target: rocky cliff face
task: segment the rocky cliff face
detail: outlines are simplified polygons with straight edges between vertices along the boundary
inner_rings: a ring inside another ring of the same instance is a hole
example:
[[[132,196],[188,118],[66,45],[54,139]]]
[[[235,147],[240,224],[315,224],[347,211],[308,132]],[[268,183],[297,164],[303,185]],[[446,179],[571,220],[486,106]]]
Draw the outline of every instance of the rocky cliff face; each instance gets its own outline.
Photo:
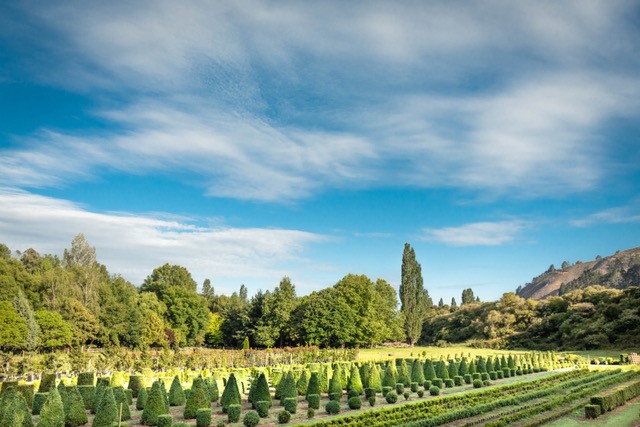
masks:
[[[630,286],[640,286],[640,247],[619,251],[612,255],[603,258],[599,257],[592,261],[573,264],[564,263],[561,269],[551,268],[544,273],[536,277],[529,283],[517,289],[516,293],[523,298],[542,299],[550,296],[562,294],[573,290],[595,285],[621,289]]]

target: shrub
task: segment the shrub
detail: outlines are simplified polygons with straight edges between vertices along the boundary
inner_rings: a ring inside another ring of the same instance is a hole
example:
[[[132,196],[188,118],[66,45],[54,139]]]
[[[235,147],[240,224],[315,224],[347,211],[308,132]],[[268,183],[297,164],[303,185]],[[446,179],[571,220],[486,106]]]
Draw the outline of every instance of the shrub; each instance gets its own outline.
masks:
[[[8,427],[33,427],[31,412],[24,396],[19,392],[15,386],[4,389],[0,398],[0,425]]]
[[[418,397],[420,398],[424,397],[424,390],[418,390],[417,393]]]
[[[227,411],[229,405],[234,404],[240,404],[241,399],[236,379],[233,373],[230,376],[220,399],[220,405],[221,403],[223,413]]]
[[[444,381],[444,385],[448,388],[450,388],[454,386],[454,380],[452,379],[445,379]]]
[[[114,396],[113,391],[111,387],[106,387],[97,408],[95,417],[93,421],[92,427],[112,427],[118,418],[118,413]]]
[[[284,400],[288,398],[292,398],[297,397],[297,389],[295,380],[291,371],[289,371],[279,385],[280,393],[280,402],[284,407]]]
[[[145,389],[144,387],[139,390],[138,395],[136,401],[136,409],[138,410],[142,410],[144,409],[148,394],[146,388]]]
[[[409,391],[405,391],[403,395],[406,401],[407,400],[408,400],[410,396],[410,392]]]
[[[239,404],[231,403],[233,404],[229,404],[227,408],[228,420],[230,423],[234,423],[239,421],[240,419],[241,409],[241,405]]]
[[[429,391],[430,395],[434,396],[438,396],[440,393],[440,389],[438,386],[434,385],[435,386],[430,387]]]
[[[246,427],[254,427],[258,425],[260,421],[260,417],[257,411],[251,410],[246,413],[243,418],[243,425]]]
[[[588,419],[594,419],[601,415],[601,409],[600,405],[596,405],[590,404],[585,406],[585,417]]]
[[[438,387],[439,388],[443,388],[443,380],[439,378],[437,378],[432,381],[434,386]]]
[[[314,409],[319,409],[320,401],[320,395],[318,394],[311,394],[307,396],[308,406],[309,408]]]
[[[481,373],[481,380],[484,381],[489,380],[490,376],[488,373]]]
[[[47,399],[48,395],[48,393],[43,393],[37,392],[39,393],[35,393],[33,403],[32,409],[32,413],[35,415],[39,415],[43,406]]]
[[[199,408],[196,413],[196,427],[209,427],[211,423],[212,419],[212,413],[211,408]]]
[[[476,373],[472,374],[473,381],[474,380],[478,379],[481,380],[481,373]]]
[[[113,389],[113,393],[116,405],[116,413],[120,415],[120,407],[122,407],[121,420],[127,420],[131,419],[131,416],[129,407],[129,403],[125,393],[123,387],[117,387]]]
[[[410,390],[413,392],[417,392],[418,391],[419,383],[417,382],[411,382],[410,386]]]
[[[42,374],[41,381],[39,387],[38,392],[43,393],[51,391],[55,387],[56,375],[54,374]]]
[[[186,404],[186,398],[180,381],[179,376],[176,375],[173,380],[170,389],[168,398],[170,406],[181,406]]]
[[[310,395],[320,395],[320,386],[317,372],[312,372],[309,381],[306,393],[307,401],[309,396]]]
[[[305,369],[296,383],[297,394],[300,395],[306,395],[306,391],[308,387],[309,379],[308,374],[306,369]]]
[[[356,392],[358,391],[353,390],[349,390],[347,394],[347,398],[349,398],[358,396],[360,395]]]
[[[93,403],[95,392],[95,387],[92,385],[78,385],[77,389],[82,397],[83,402],[85,410],[89,410],[93,407]]]
[[[472,375],[470,374],[465,374],[463,377],[465,383],[467,384],[471,384],[472,382]]]
[[[313,419],[315,416],[315,409],[311,408],[309,408],[307,412],[307,418],[309,419]]]
[[[157,427],[172,427],[173,420],[172,415],[168,414],[162,414],[157,417]]]
[[[490,386],[491,384],[489,380],[488,379],[483,381],[482,382],[483,386]]]
[[[340,403],[334,400],[331,400],[326,404],[325,409],[328,414],[338,414],[340,411]]]
[[[398,398],[398,396],[396,392],[394,391],[390,391],[385,395],[385,399],[387,402],[388,403],[396,403]]]
[[[360,409],[362,405],[362,402],[359,396],[355,396],[348,399],[348,407],[351,409]]]
[[[496,371],[497,378],[499,379],[503,379],[504,377],[504,375],[502,371],[500,370],[498,371]]]
[[[106,385],[105,384],[105,383],[99,380],[98,381],[95,390],[91,410],[91,414],[95,414],[100,403],[106,388],[110,386]]]
[[[369,404],[373,407],[376,403],[376,397],[374,396],[370,396],[368,399]]]
[[[458,375],[453,378],[454,384],[456,386],[461,386],[463,381],[463,377]]]
[[[503,371],[503,374],[505,378],[509,378],[511,375],[510,369],[509,368],[505,368],[501,371]]]
[[[82,397],[77,387],[72,387],[68,392],[66,401],[64,405],[65,409],[65,423],[67,427],[75,427],[83,425],[88,422],[88,418]]]
[[[185,406],[184,413],[184,419],[192,419],[196,418],[198,409],[210,407],[210,404],[204,384],[203,380],[200,378],[194,378],[192,385],[191,392]],[[238,398],[238,401],[233,403],[240,403]]]
[[[430,380],[425,380],[423,384],[423,386],[425,390],[429,389],[432,385],[432,381]]]
[[[393,390],[393,388],[388,386],[383,386],[382,389],[382,395],[385,396],[391,391]]]
[[[489,373],[489,377],[490,379],[495,381],[496,379],[497,381],[497,372],[495,371],[490,371]]]
[[[129,382],[127,388],[131,390],[133,395],[133,397],[137,397],[140,390],[140,389],[144,388],[143,381],[143,377],[139,375],[131,375],[129,379]]]
[[[297,410],[297,397],[288,397],[284,399],[284,403],[283,405],[285,410],[292,414],[295,414]]]
[[[40,421],[38,424],[39,427],[58,427],[64,425],[65,419],[64,409],[62,400],[61,400],[59,392],[53,387],[49,393],[40,413]]]
[[[474,388],[478,388],[482,387],[483,384],[481,380],[479,379],[474,379],[473,382],[473,386]]]
[[[289,422],[291,418],[291,415],[288,411],[284,410],[283,410],[278,413],[278,422],[281,424],[285,424]]]
[[[349,379],[347,383],[347,391],[350,393],[356,393],[358,396],[363,394],[363,386],[359,370],[357,366],[353,365],[351,368]]]
[[[168,412],[166,407],[161,389],[161,383],[157,381],[152,385],[144,403],[144,408],[141,419],[142,424],[147,425],[156,425],[158,416]]]
[[[95,382],[95,376],[94,372],[83,372],[78,374],[77,383],[78,386],[84,385],[88,385],[93,386]]]
[[[333,395],[338,395],[338,398],[342,396],[343,390],[341,380],[341,372],[339,368],[334,371],[334,372],[330,381],[329,386],[329,393],[330,397]]]
[[[365,396],[368,400],[368,398],[376,395],[376,393],[375,389],[371,388],[364,388]]]
[[[396,393],[399,395],[404,393],[404,384],[400,383],[397,383],[395,387]]]
[[[219,398],[219,391],[216,379],[214,377],[210,377],[205,380],[208,383],[209,399],[211,403],[217,402]]]
[[[269,410],[270,406],[269,402],[265,401],[258,401],[253,404],[259,416],[263,418],[267,417],[269,414]]]

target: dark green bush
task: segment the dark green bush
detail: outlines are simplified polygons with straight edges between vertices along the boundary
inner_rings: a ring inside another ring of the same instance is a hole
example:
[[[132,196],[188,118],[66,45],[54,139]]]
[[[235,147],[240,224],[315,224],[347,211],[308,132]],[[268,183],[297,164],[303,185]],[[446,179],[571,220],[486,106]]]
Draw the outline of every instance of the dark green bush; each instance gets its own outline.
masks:
[[[505,368],[502,370],[504,378],[509,378],[511,376],[511,372],[509,368]]]
[[[172,415],[168,414],[162,414],[157,417],[157,427],[172,427],[173,420]]]
[[[481,388],[483,384],[481,379],[474,379],[473,382],[473,387],[476,388]]]
[[[269,388],[267,380],[265,374],[261,373],[258,379],[257,378],[256,386],[253,397],[253,401],[257,402],[258,401],[263,401],[268,402],[269,407],[271,406],[272,402]]]
[[[129,379],[128,385],[127,388],[131,390],[134,398],[135,397],[137,398],[140,389],[144,388],[143,383],[143,377],[139,375],[131,375]]]
[[[481,380],[481,373],[476,373],[472,374],[472,376],[473,380],[477,380],[475,379]]]
[[[373,407],[376,403],[376,397],[374,396],[370,396],[368,399],[369,404]]]
[[[239,404],[231,403],[233,404],[229,404],[227,408],[228,420],[230,423],[234,423],[239,421],[240,419],[241,409],[241,405]]]
[[[308,406],[310,408],[315,409],[319,409],[320,401],[320,396],[317,394],[311,394],[307,396]]]
[[[65,423],[67,427],[75,427],[83,425],[88,422],[88,418],[83,400],[78,387],[73,387],[69,389],[64,407],[65,409]]]
[[[334,400],[331,400],[326,404],[325,409],[328,414],[338,414],[340,411],[340,406],[339,402]]]
[[[128,400],[123,387],[117,387],[113,389],[113,393],[116,405],[117,413],[120,414],[120,407],[122,407],[121,420],[129,420],[131,417]]]
[[[394,391],[390,391],[385,395],[385,399],[387,402],[388,403],[396,403],[398,398],[398,396],[396,392]]]
[[[44,404],[47,399],[48,395],[48,393],[43,393],[37,392],[39,393],[35,393],[33,402],[32,411],[33,415],[39,415]]]
[[[491,384],[490,380],[486,380],[482,381],[483,386],[490,386]]]
[[[463,382],[463,377],[458,375],[453,378],[454,384],[456,386],[461,386]]]
[[[312,372],[309,381],[306,393],[307,398],[307,400],[309,395],[320,395],[320,388],[318,374],[317,372]]]
[[[241,398],[235,376],[232,372],[227,382],[224,390],[220,399],[220,403],[222,407],[222,411],[226,412],[229,405],[236,404],[240,404]]]
[[[383,386],[382,389],[382,395],[385,396],[391,391],[393,390],[393,388],[388,386]]]
[[[260,417],[258,413],[256,411],[252,410],[246,413],[243,418],[243,425],[246,427],[254,427],[258,425],[260,421]]]
[[[488,380],[490,379],[490,375],[487,373],[482,373],[481,376],[481,380],[484,381]]]
[[[424,389],[427,390],[432,386],[432,381],[430,380],[425,380],[423,384]]]
[[[410,392],[409,391],[405,391],[403,394],[403,395],[406,401],[407,400],[408,400],[410,396]]]
[[[136,401],[136,409],[139,410],[143,410],[145,406],[145,405],[148,395],[147,389],[143,387],[138,391],[138,395]]]
[[[444,383],[442,379],[438,378],[437,378],[432,381],[434,386],[435,386],[441,389],[442,388],[443,388]]]
[[[269,410],[270,406],[269,402],[265,401],[258,401],[253,403],[253,405],[255,408],[259,416],[263,418],[267,417],[269,414]]]
[[[395,387],[396,393],[399,395],[404,393],[404,388],[405,388],[404,384],[400,383],[397,383]]]
[[[489,378],[492,380],[497,380],[497,372],[495,371],[490,371],[489,374]]]
[[[95,386],[91,385],[78,385],[77,389],[82,397],[85,409],[90,410],[93,406],[94,397],[95,393]]]
[[[419,383],[417,382],[411,382],[410,386],[410,390],[413,392],[417,392],[419,387]]]
[[[180,406],[185,405],[186,399],[183,388],[182,388],[179,376],[176,375],[173,380],[170,389],[168,398],[170,406]]]
[[[193,380],[191,391],[185,405],[184,414],[184,419],[195,419],[197,414],[198,409],[210,407],[210,404],[208,394],[203,381],[200,377]],[[233,403],[240,403],[239,399]]]
[[[12,387],[17,387],[19,383],[18,381],[2,381],[4,382],[0,383],[1,386],[0,393],[4,393],[7,390]]]
[[[465,374],[463,377],[465,383],[467,384],[471,384],[472,382],[472,375],[470,374]]]
[[[445,379],[444,382],[445,387],[450,388],[454,386],[454,380],[452,379]]]
[[[498,371],[496,371],[497,378],[499,379],[503,379],[504,377],[504,375],[502,371],[500,370]]]
[[[31,412],[24,396],[18,391],[16,386],[12,386],[4,389],[0,398],[0,424],[4,427],[33,427]]]
[[[311,408],[309,408],[307,412],[307,419],[313,419],[315,416],[315,409]]]
[[[341,397],[341,393],[329,393],[329,396],[328,396],[330,400],[340,401]]]
[[[165,403],[161,388],[163,388],[160,382],[156,381],[151,388],[147,395],[141,419],[143,425],[156,425],[158,416],[164,414],[168,413],[168,408]]]
[[[283,410],[278,413],[278,422],[281,424],[285,424],[289,422],[291,418],[291,415],[288,411],[284,410]]]
[[[430,395],[434,396],[438,396],[440,393],[440,389],[438,386],[434,385],[435,386],[430,387],[429,391]]]
[[[55,374],[47,374],[43,373],[41,379],[41,381],[39,387],[38,392],[43,393],[48,392],[55,388],[56,376]]]
[[[99,404],[98,405],[92,427],[113,427],[113,424],[118,420],[118,412],[112,388],[110,387],[106,387],[103,393]]]
[[[288,397],[284,399],[284,409],[294,415],[297,411],[297,406],[298,400],[297,402],[297,397]]]
[[[594,419],[600,416],[601,414],[601,409],[600,405],[596,405],[590,404],[585,406],[585,417],[588,419]]]
[[[360,409],[362,405],[362,402],[359,396],[355,396],[348,399],[348,407],[351,409]]]
[[[94,386],[95,380],[95,376],[94,372],[83,372],[78,374],[77,383],[78,386],[87,385]]]
[[[371,388],[364,388],[365,396],[367,399],[372,396],[375,396],[376,394],[376,393],[375,389]]]
[[[196,413],[196,427],[209,427],[211,423],[212,419],[212,412],[211,408],[199,408]]]
[[[424,397],[424,390],[418,390],[417,393],[418,397],[420,398]]]

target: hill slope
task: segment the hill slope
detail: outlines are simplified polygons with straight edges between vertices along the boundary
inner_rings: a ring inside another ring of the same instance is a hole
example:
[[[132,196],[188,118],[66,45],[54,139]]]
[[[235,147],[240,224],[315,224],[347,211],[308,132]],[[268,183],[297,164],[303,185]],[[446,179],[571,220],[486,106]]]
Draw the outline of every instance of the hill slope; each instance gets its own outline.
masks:
[[[562,294],[569,291],[595,285],[621,289],[630,286],[640,286],[640,246],[629,250],[615,252],[616,254],[586,262],[579,262],[573,265],[566,265],[561,269],[551,268],[516,291],[518,296],[539,300],[551,296]]]

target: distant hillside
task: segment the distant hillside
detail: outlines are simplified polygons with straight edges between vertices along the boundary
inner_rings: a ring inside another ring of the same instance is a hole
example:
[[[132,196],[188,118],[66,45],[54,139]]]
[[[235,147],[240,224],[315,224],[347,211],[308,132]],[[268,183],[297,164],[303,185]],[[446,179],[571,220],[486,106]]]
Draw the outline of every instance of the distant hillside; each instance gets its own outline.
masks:
[[[601,285],[605,287],[621,289],[631,286],[640,286],[640,247],[616,252],[613,256],[599,257],[592,261],[586,262],[577,262],[572,265],[567,262],[563,263],[561,268],[556,269],[553,265],[544,273],[534,278],[530,283],[518,288],[516,294],[521,297],[539,300],[550,296],[561,295],[572,290],[579,289],[595,285]]]

